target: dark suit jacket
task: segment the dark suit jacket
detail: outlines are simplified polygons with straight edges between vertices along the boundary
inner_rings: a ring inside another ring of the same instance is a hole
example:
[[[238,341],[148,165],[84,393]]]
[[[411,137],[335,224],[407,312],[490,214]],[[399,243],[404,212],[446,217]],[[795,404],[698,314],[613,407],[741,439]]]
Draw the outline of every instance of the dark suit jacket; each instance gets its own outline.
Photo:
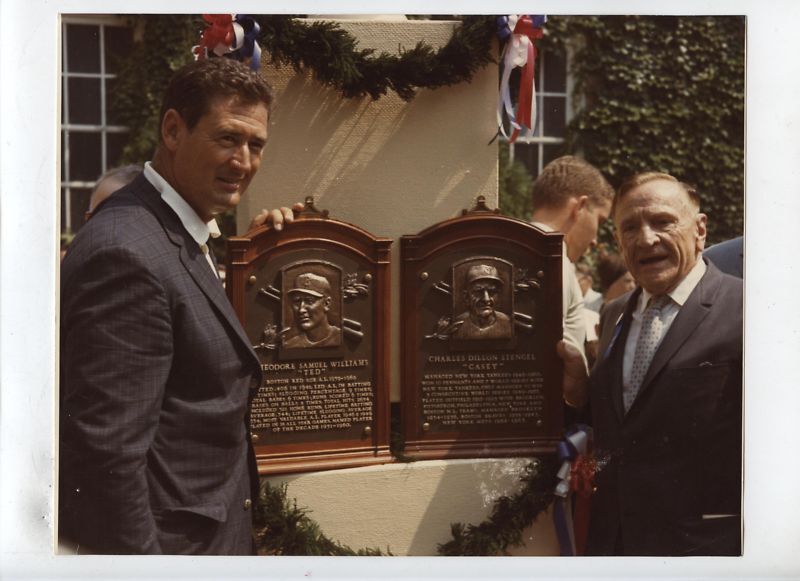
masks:
[[[252,549],[250,512],[245,510],[245,499],[256,493],[257,475],[247,427],[249,398],[261,379],[260,364],[220,284],[197,244],[142,174],[133,183],[114,194],[76,236],[62,264],[61,289],[60,530],[91,551],[105,553],[249,553]]]
[[[637,289],[606,306],[601,323],[600,357],[590,377],[591,412],[595,438],[595,452],[600,460],[592,506],[587,555],[706,555],[739,554],[741,489],[743,304],[742,281],[721,273],[710,263],[708,269],[679,312],[652,361],[638,395],[627,414],[622,411],[622,357],[632,314],[641,289]],[[713,515],[736,515],[722,518],[707,518]]]
[[[743,278],[743,262],[744,258],[743,237],[740,236],[720,243],[705,249],[704,256],[710,260],[717,268],[723,272],[739,278]]]

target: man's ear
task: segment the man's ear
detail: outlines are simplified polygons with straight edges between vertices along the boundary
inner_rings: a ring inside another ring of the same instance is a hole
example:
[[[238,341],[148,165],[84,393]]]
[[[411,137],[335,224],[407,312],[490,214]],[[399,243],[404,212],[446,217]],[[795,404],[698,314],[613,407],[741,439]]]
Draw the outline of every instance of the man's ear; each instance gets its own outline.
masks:
[[[569,198],[570,218],[572,220],[576,220],[578,215],[580,211],[587,207],[588,200],[588,196],[582,195],[583,196],[573,197]]]
[[[702,252],[705,246],[706,239],[707,233],[707,215],[702,213],[698,213],[695,218],[697,231],[696,238],[696,248],[698,252]]]
[[[323,303],[323,307],[325,311],[329,311],[332,300],[330,296],[326,296]]]
[[[178,112],[174,109],[170,109],[165,112],[161,125],[161,134],[162,140],[166,148],[170,151],[175,151],[180,140],[181,135],[186,127],[184,121]]]

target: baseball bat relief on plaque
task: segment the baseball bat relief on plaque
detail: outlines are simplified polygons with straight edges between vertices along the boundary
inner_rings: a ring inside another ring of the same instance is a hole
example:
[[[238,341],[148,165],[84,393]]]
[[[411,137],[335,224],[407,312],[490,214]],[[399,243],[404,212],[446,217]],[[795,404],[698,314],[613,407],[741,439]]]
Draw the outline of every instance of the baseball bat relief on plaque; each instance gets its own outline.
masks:
[[[263,473],[294,472],[358,466],[391,461],[389,446],[389,317],[389,261],[391,240],[375,237],[356,226],[329,218],[327,212],[315,209],[312,197],[306,199],[305,209],[281,233],[265,226],[228,241],[229,264],[227,278],[227,293],[262,364],[264,379],[251,405],[251,428],[259,469]]]
[[[561,392],[562,364],[555,351],[562,334],[562,234],[545,232],[525,222],[500,215],[497,211],[488,209],[482,197],[474,208],[455,218],[434,225],[413,236],[401,238],[402,408],[406,455],[418,458],[520,456],[552,452],[562,435],[563,407]]]

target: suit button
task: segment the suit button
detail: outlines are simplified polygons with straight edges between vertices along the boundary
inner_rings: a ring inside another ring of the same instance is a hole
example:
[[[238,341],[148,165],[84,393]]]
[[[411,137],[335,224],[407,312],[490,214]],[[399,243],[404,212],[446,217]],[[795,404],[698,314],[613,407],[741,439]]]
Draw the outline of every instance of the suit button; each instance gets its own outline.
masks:
[[[258,443],[259,439],[259,438],[258,434],[251,432],[251,440],[253,444]]]
[[[248,510],[251,508],[252,504],[251,498],[250,500],[249,498],[245,500],[243,506],[244,510]]]

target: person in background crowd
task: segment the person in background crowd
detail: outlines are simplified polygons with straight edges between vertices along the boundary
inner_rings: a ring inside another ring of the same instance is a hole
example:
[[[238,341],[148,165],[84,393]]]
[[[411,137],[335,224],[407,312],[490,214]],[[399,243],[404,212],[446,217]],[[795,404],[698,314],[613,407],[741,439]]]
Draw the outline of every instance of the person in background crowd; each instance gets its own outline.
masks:
[[[563,156],[550,162],[534,182],[532,194],[532,224],[545,231],[555,231],[564,233],[563,287],[563,316],[564,340],[558,344],[558,355],[565,359],[578,354],[584,365],[583,373],[578,369],[565,369],[564,388],[564,398],[568,405],[579,408],[584,402],[585,390],[576,389],[585,379],[587,374],[585,348],[586,330],[581,289],[575,274],[574,263],[595,243],[599,226],[606,220],[610,212],[613,189],[597,169],[585,161],[572,156]]]
[[[134,180],[94,209],[92,217],[77,234],[62,264],[61,293],[59,533],[66,546],[81,553],[130,554],[253,554],[251,507],[259,485],[249,428],[248,404],[261,382],[261,364],[224,293],[207,242],[217,214],[236,206],[258,169],[266,141],[272,92],[265,80],[240,62],[214,57],[189,64],[174,73],[161,104],[159,143],[153,159]],[[291,210],[286,208],[265,215],[277,229],[294,218]]]
[[[595,457],[597,461],[586,555],[741,555],[741,490],[743,303],[742,280],[724,274],[701,256],[705,243],[707,217],[700,212],[697,192],[668,174],[652,172],[636,175],[621,186],[612,210],[617,240],[627,266],[638,284],[636,289],[608,303],[601,318],[600,357],[589,379]],[[582,362],[575,356],[564,364],[578,369]]]
[[[579,262],[575,264],[576,275],[582,292],[584,305],[585,309],[599,313],[601,307],[603,303],[603,298],[602,294],[594,290],[593,285],[594,281],[593,279],[592,268],[587,262]]]
[[[615,252],[604,252],[599,255],[596,269],[600,284],[601,292],[603,299],[603,305],[616,298],[634,289],[636,285],[636,283],[626,266],[623,258]]]
[[[718,268],[723,272],[739,278],[743,278],[744,270],[744,256],[743,237],[740,236],[714,245],[705,250],[704,255]]]
[[[103,202],[114,192],[129,184],[136,177],[142,172],[143,166],[136,164],[131,164],[111,169],[105,172],[97,181],[90,197],[89,207],[84,220],[88,221],[99,206]]]
[[[586,334],[585,347],[588,365],[590,370],[596,360],[598,344],[599,312],[603,299],[602,295],[592,288],[593,280],[591,268],[586,262],[578,262],[575,266],[576,274],[583,296],[584,306],[583,313]]]

